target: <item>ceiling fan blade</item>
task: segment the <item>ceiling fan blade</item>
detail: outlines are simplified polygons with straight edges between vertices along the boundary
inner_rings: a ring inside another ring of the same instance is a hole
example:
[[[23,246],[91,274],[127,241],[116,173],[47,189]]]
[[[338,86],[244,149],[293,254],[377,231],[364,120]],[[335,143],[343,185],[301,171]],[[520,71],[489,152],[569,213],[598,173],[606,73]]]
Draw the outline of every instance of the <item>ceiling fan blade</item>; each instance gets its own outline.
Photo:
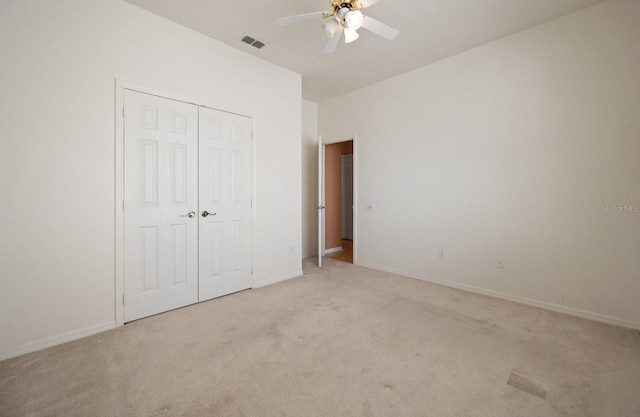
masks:
[[[312,20],[317,17],[322,17],[324,14],[324,12],[312,12],[314,13],[309,13],[284,17],[276,19],[275,23],[279,26],[283,26],[297,23],[309,20]]]
[[[380,1],[381,0],[360,0],[359,2],[362,6],[364,8],[370,7],[372,5]]]
[[[377,20],[367,16],[364,16],[362,27],[388,40],[392,40],[396,38],[399,34],[399,30],[391,27]]]
[[[324,49],[324,53],[328,53],[327,54],[335,52],[336,50],[342,34],[343,32],[343,28],[341,24],[336,30],[332,38],[329,39]]]

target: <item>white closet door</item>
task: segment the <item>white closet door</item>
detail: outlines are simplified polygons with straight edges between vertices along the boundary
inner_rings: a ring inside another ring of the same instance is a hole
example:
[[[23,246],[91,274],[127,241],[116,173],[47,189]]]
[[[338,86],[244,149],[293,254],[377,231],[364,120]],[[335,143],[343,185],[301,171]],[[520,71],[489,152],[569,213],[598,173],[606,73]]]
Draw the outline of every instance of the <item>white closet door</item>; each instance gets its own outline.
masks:
[[[252,194],[251,185],[252,148],[251,139],[251,118],[202,107],[199,110],[200,175],[199,188],[199,302],[246,289],[251,288],[251,198]]]
[[[198,106],[125,89],[124,146],[124,179],[125,299],[125,322],[180,307],[197,302],[198,286],[198,261],[197,256],[198,234],[197,199],[198,127]]]

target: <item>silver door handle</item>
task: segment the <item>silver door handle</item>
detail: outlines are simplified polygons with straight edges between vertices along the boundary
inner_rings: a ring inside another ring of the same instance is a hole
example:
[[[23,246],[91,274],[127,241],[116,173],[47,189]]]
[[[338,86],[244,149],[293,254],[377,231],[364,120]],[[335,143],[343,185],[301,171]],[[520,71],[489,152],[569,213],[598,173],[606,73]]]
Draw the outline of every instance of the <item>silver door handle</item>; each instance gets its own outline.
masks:
[[[189,213],[185,215],[181,215],[180,217],[187,217],[192,218],[196,216],[196,212],[194,211],[193,211],[189,212]]]
[[[201,213],[202,217],[206,217],[210,215],[214,216],[218,213],[213,212],[215,213],[210,213],[206,210]]]

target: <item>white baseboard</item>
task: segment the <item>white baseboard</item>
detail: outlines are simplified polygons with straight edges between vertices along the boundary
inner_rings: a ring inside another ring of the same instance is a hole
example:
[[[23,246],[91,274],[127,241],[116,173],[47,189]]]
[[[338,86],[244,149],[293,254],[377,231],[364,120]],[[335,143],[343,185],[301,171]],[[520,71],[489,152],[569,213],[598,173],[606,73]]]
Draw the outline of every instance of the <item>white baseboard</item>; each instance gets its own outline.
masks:
[[[295,273],[283,276],[272,278],[255,283],[256,284],[252,287],[255,288],[259,288],[263,287],[294,278],[299,277],[303,275],[303,271],[301,270]]]
[[[41,339],[37,341],[28,343],[17,347],[8,349],[0,352],[0,360],[8,359],[57,345],[75,340],[115,328],[115,320],[102,324],[68,332],[54,336]]]
[[[345,249],[342,247],[334,247],[336,248],[326,249],[325,248],[324,255],[327,255],[338,252],[342,251]]]
[[[625,319],[561,305],[528,298],[492,290],[485,289],[468,285],[434,279],[428,277],[401,271],[372,264],[357,262],[356,265],[372,269],[395,274],[410,278],[458,289],[474,293],[493,297],[515,302],[556,312],[562,313],[591,320],[614,325],[631,329],[640,330],[640,323]]]
[[[45,338],[16,347],[0,351],[0,360],[8,359],[71,341],[116,328],[116,321],[111,321],[106,323],[77,330],[50,337]],[[298,272],[261,281],[255,284],[252,288],[258,288],[274,284],[279,282],[298,277],[303,275],[303,270],[298,271]]]

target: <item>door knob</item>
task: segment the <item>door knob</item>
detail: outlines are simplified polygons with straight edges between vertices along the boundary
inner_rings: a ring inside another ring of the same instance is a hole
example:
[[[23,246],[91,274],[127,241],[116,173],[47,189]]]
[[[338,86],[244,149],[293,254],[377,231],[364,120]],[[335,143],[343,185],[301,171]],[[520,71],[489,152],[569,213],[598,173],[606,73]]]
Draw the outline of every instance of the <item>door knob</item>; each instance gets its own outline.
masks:
[[[202,217],[206,217],[210,215],[214,216],[218,213],[210,213],[206,210],[201,213]]]
[[[194,211],[192,211],[185,215],[180,216],[183,217],[187,217],[192,218],[196,216],[196,212]]]

